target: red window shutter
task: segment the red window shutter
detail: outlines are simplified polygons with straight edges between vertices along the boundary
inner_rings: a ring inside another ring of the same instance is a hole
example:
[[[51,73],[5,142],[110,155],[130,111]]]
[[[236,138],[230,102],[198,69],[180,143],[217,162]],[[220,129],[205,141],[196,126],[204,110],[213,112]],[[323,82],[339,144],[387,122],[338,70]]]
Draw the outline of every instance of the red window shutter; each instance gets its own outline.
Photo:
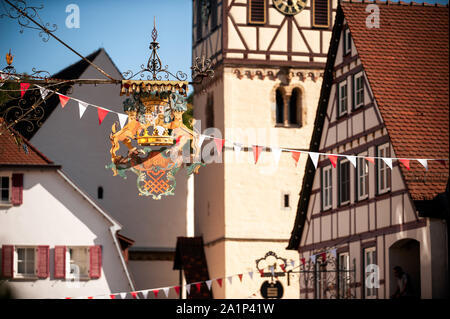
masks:
[[[49,246],[38,246],[37,251],[37,269],[36,273],[38,278],[47,278],[49,275]]]
[[[91,279],[100,278],[101,274],[101,258],[102,260],[101,253],[101,246],[91,246],[90,249],[90,265],[89,274]]]
[[[65,278],[66,270],[66,246],[55,246],[54,253],[54,278]]]
[[[2,277],[7,278],[12,278],[13,276],[13,266],[14,250],[14,246],[12,245],[3,245],[2,248]]]
[[[23,201],[22,199],[23,195],[23,174],[12,174],[12,196],[11,203],[14,205],[21,205]]]

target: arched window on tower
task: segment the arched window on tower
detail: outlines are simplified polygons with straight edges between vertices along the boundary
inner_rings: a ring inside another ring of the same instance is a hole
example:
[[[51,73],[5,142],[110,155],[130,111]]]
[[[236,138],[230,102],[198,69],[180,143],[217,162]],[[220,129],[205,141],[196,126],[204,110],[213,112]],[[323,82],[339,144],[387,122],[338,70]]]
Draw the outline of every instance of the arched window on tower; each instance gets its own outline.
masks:
[[[301,93],[300,89],[296,88],[295,87],[292,92],[289,103],[289,124],[294,125],[298,125],[302,126],[302,108]]]
[[[284,124],[284,105],[283,94],[281,90],[277,88],[276,93],[276,124]]]

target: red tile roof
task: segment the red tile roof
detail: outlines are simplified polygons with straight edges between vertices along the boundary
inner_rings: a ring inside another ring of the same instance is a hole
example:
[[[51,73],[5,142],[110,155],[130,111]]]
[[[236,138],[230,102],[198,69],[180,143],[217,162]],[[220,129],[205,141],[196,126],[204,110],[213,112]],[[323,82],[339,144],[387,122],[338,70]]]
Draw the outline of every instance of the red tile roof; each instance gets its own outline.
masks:
[[[27,147],[28,155],[22,147],[17,145],[13,136],[7,131],[2,130],[0,136],[0,167],[4,165],[13,166],[54,166],[54,163],[46,157],[33,146],[30,142],[23,138],[24,143]]]
[[[366,19],[369,14],[365,10],[368,2],[340,2],[357,50],[392,143],[397,158],[449,158],[449,11],[448,6],[409,4],[377,1],[380,11],[380,28],[366,28]],[[431,199],[445,190],[449,175],[448,160],[445,165],[429,161],[429,169],[427,173],[418,162],[413,161],[409,171],[400,164],[401,169],[413,200]]]

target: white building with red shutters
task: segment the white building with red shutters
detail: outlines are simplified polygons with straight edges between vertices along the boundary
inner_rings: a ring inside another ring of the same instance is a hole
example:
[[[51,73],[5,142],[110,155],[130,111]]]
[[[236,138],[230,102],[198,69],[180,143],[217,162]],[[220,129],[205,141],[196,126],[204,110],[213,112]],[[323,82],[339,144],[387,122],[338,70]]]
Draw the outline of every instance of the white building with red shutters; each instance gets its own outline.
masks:
[[[60,166],[56,165],[29,143],[25,142],[27,152],[16,145],[13,138],[7,132],[0,135],[0,228],[1,268],[0,285],[6,284],[11,290],[14,298],[55,298],[99,296],[118,292],[134,290],[134,285],[129,275],[118,232],[122,227],[101,209],[60,170]]]

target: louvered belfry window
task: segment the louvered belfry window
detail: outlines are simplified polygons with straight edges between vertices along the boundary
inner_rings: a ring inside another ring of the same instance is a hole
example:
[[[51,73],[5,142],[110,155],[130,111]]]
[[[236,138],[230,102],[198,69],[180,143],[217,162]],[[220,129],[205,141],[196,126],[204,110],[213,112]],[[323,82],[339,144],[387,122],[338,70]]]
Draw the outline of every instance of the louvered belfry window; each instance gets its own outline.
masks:
[[[266,20],[266,0],[249,0],[249,23],[265,24]]]
[[[314,17],[313,26],[316,27],[329,27],[329,0],[314,0],[312,1],[313,5],[313,11]]]

